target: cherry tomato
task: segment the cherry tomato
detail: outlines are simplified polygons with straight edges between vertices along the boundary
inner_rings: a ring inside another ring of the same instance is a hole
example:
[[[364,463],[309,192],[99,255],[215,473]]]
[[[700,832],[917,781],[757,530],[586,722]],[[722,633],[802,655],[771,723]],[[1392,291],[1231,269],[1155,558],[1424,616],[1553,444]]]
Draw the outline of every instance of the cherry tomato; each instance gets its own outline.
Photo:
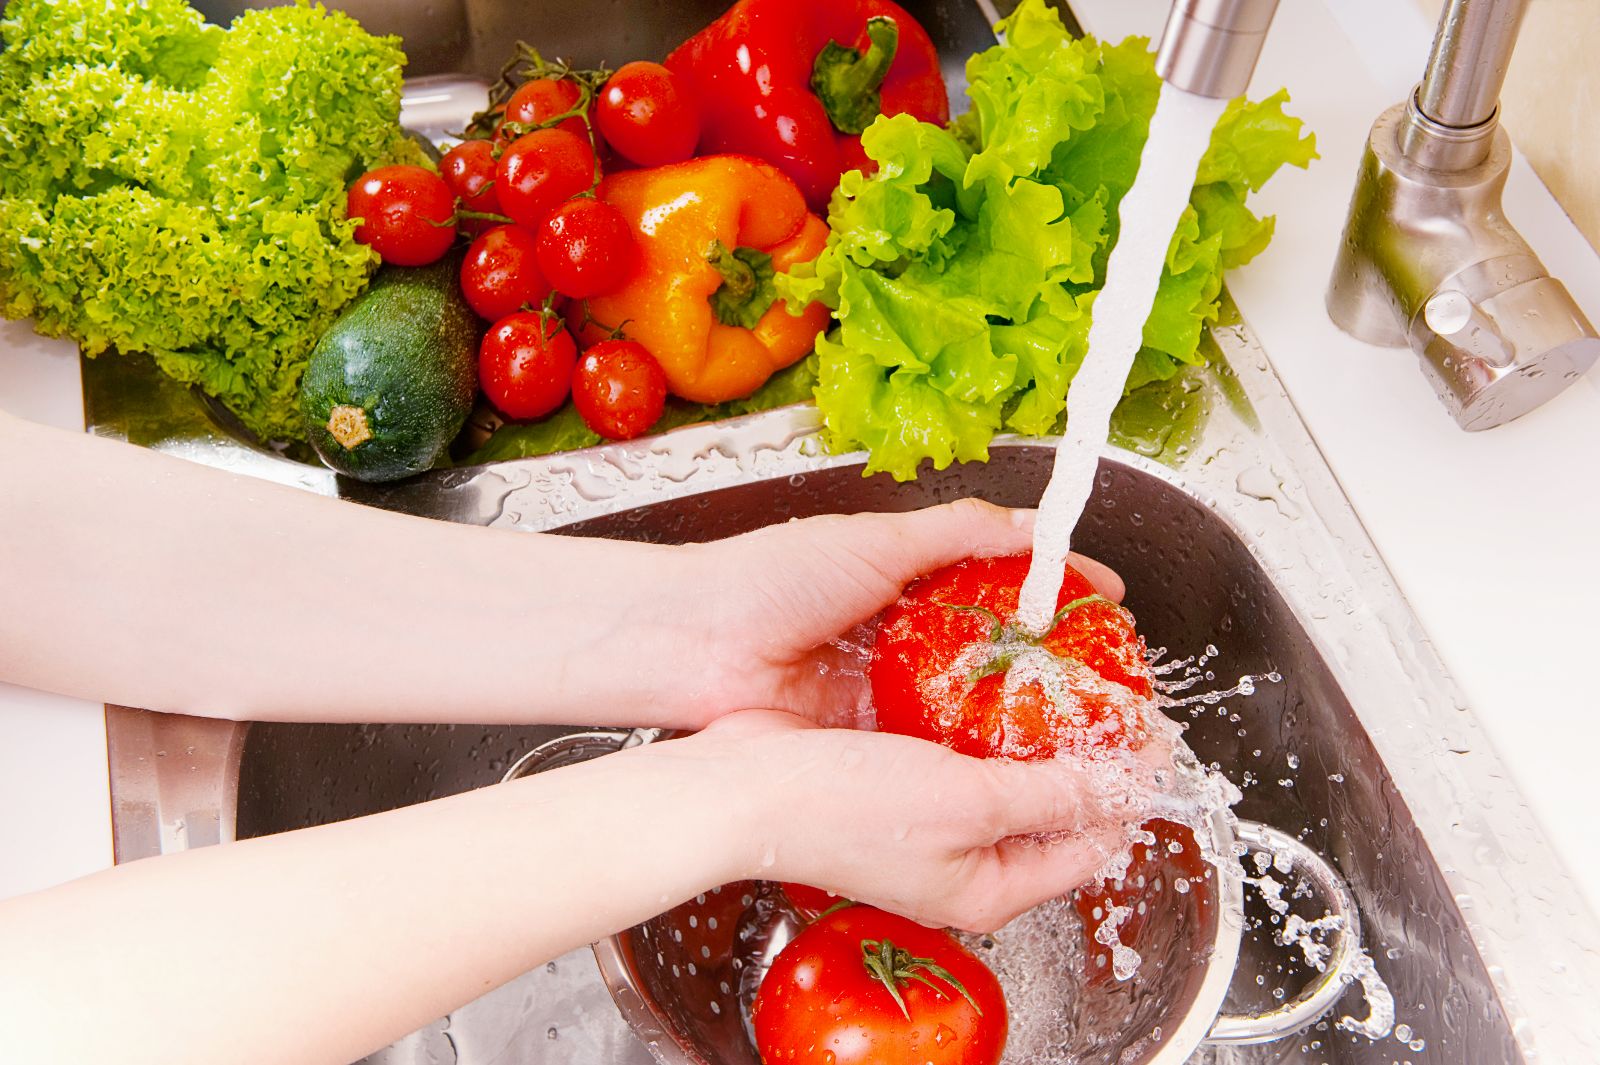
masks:
[[[488,214],[502,214],[493,184],[497,167],[492,141],[480,139],[462,141],[445,153],[439,165],[440,175],[463,209]],[[458,221],[458,229],[470,236],[476,236],[492,228],[496,223],[487,219],[466,218]]]
[[[460,279],[464,297],[476,313],[488,321],[495,322],[527,307],[538,309],[551,292],[551,286],[538,267],[535,250],[536,239],[530,231],[516,225],[500,225],[478,237],[469,248],[462,265]]]
[[[987,967],[947,933],[868,906],[850,906],[811,923],[779,954],[758,990],[750,1015],[762,1061],[791,1065],[996,1065],[1001,1060],[1008,1029],[1007,1007],[999,983]]]
[[[1137,750],[1145,740],[1139,712],[1153,688],[1143,645],[1126,610],[1096,595],[1088,580],[1068,566],[1058,597],[1058,607],[1068,607],[1045,636],[1034,641],[1017,631],[1012,621],[1031,556],[968,559],[914,581],[880,619],[869,670],[879,729],[932,739],[969,756],[1047,759],[1061,750],[1125,745]],[[1062,660],[1067,689],[1053,698],[1037,680],[1006,691],[1007,674],[1019,648],[1032,644]]]
[[[640,436],[659,420],[663,412],[667,389],[666,375],[657,361],[640,343],[627,340],[608,340],[596,344],[585,351],[577,366],[572,383],[573,402],[584,422],[595,432],[608,439],[626,440]]]
[[[606,142],[625,158],[638,165],[649,167],[679,162],[692,158],[700,136],[700,123],[697,109],[672,72],[659,63],[636,61],[624,65],[608,80],[598,96],[595,112],[596,122]]]
[[[841,896],[826,891],[822,889],[796,883],[784,882],[781,886],[791,905],[799,916],[806,921],[812,921],[838,904],[845,901]]]
[[[505,123],[514,123],[531,128],[543,124],[556,116],[576,109],[582,96],[582,91],[577,83],[569,78],[542,78],[529,81],[520,86],[506,102],[501,121],[497,128],[497,137]],[[554,126],[589,141],[590,129],[582,116],[574,115]]]
[[[480,385],[491,403],[507,417],[519,420],[540,418],[552,412],[563,403],[567,396],[576,360],[576,345],[559,319],[534,312],[518,312],[496,322],[485,336],[480,347],[479,366]]]
[[[404,266],[423,266],[439,260],[452,245],[456,237],[454,196],[442,178],[421,166],[393,165],[378,168],[361,176],[348,190],[347,217],[362,219],[354,234],[356,240],[373,248],[386,263]]]
[[[540,268],[556,290],[579,299],[610,294],[620,288],[629,278],[636,264],[637,254],[636,242],[628,222],[618,209],[603,201],[589,197],[581,197],[563,204],[550,214],[539,230],[537,251]]]
[[[594,187],[597,174],[595,154],[588,140],[563,129],[547,129],[529,133],[513,141],[502,154],[498,165],[495,191],[504,212],[519,224],[535,229],[562,203]]]

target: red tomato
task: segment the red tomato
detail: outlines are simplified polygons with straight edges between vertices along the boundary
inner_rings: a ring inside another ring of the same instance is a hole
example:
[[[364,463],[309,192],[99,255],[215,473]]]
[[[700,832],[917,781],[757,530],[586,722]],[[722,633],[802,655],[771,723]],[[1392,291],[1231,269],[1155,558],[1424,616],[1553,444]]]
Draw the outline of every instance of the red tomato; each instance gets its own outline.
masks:
[[[1145,740],[1139,723],[1127,715],[1127,693],[1148,697],[1153,689],[1142,642],[1127,611],[1096,595],[1088,580],[1068,566],[1057,601],[1061,608],[1074,604],[1042,639],[1029,640],[1011,624],[1031,556],[965,560],[915,581],[881,617],[869,671],[879,729],[929,738],[970,756],[1045,759],[1065,748],[1127,744],[1136,750]],[[1024,683],[1009,697],[1004,691],[1007,673],[1019,652],[1027,653],[1030,643],[1093,672],[1079,674],[1058,706],[1038,681]]]
[[[492,142],[477,139],[460,142],[445,153],[439,165],[441,177],[463,209],[486,214],[502,214],[493,186],[497,166]],[[459,220],[458,227],[465,235],[476,236],[493,227],[496,223],[487,219],[467,218]]]
[[[484,337],[479,352],[479,377],[483,391],[493,405],[509,418],[521,420],[540,418],[554,411],[567,397],[576,358],[576,344],[559,319],[534,312],[518,312],[496,322]]]
[[[637,251],[635,239],[626,219],[616,207],[592,197],[580,197],[561,205],[548,216],[538,232],[537,253],[540,267],[555,289],[566,295],[579,299],[610,294],[620,288],[628,279],[636,265]]]
[[[758,991],[750,1015],[762,1061],[791,1065],[997,1065],[1003,1053],[1008,1028],[1007,1009],[995,975],[947,933],[867,906],[852,906],[810,924],[777,957]]]
[[[839,903],[846,901],[843,897],[826,891],[822,889],[796,883],[785,882],[780,885],[796,913],[805,921],[812,921]]]
[[[362,219],[354,234],[356,241],[369,245],[387,263],[403,266],[422,266],[439,260],[452,245],[456,237],[454,197],[443,179],[423,167],[405,165],[382,166],[363,175],[350,187],[347,198],[347,217]]]
[[[646,167],[682,162],[692,157],[700,136],[700,124],[697,109],[672,72],[658,63],[636,61],[624,65],[606,83],[598,97],[595,114],[599,130],[609,145],[631,162]]]
[[[505,123],[514,123],[531,129],[547,122],[557,116],[577,109],[583,92],[577,83],[569,78],[541,78],[528,81],[519,87],[507,101],[500,122],[497,126],[497,137]],[[589,141],[590,129],[584,118],[575,114],[554,126]]]
[[[535,230],[552,211],[569,199],[593,188],[597,177],[596,157],[589,141],[563,129],[547,129],[529,133],[513,141],[502,154],[498,165],[495,191],[504,212],[520,224]]]
[[[584,421],[594,432],[609,439],[626,440],[640,436],[659,420],[663,412],[667,389],[666,375],[657,361],[640,343],[621,339],[603,341],[587,349],[578,363],[572,382],[573,403]]]
[[[464,297],[476,313],[488,321],[495,322],[525,308],[539,309],[551,292],[551,286],[538,267],[535,250],[536,240],[531,232],[519,226],[501,224],[477,238],[469,248],[462,265],[460,279]]]

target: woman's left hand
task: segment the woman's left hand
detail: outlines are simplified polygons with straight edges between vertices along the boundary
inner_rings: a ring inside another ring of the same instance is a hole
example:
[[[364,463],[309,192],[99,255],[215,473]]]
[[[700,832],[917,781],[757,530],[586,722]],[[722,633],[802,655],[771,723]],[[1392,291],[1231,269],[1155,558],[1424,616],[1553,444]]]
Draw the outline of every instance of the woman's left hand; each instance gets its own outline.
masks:
[[[965,558],[1015,554],[1031,550],[1035,512],[1005,509],[973,498],[910,513],[815,517],[789,522],[697,548],[695,587],[702,592],[690,631],[699,630],[710,673],[696,685],[705,724],[728,712],[754,706],[786,710],[829,725],[859,724],[869,696],[864,664],[870,633],[860,628],[897,599],[905,585],[917,577]],[[1075,554],[1068,560],[1107,597],[1120,602],[1125,587],[1113,570]]]

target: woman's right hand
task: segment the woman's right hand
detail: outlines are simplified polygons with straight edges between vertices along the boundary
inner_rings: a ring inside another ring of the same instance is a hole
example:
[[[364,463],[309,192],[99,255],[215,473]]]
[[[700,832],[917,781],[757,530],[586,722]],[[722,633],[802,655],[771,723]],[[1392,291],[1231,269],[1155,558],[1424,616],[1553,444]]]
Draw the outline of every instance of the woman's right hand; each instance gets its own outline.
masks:
[[[786,712],[756,710],[728,715],[693,737],[660,745],[651,756],[702,762],[689,771],[711,775],[742,810],[734,845],[740,877],[801,882],[939,926],[991,932],[1041,902],[1067,892],[1091,879],[1145,817],[1141,804],[1127,804],[1125,788],[1095,787],[1088,767],[1061,760],[1031,763],[971,759],[924,740],[895,735],[825,728]],[[1171,753],[1151,744],[1148,755],[1127,771],[1145,779],[1124,781],[1134,787],[1158,787],[1157,772],[1171,764]]]

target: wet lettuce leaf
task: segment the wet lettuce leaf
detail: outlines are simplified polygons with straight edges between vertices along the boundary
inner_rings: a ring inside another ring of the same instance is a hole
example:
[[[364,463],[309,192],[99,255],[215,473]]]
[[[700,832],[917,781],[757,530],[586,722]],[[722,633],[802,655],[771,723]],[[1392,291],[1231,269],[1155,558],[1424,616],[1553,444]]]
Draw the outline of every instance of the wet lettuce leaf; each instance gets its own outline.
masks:
[[[989,440],[1003,430],[1039,436],[1060,430],[1071,379],[1084,357],[1088,326],[1117,226],[1117,207],[1132,184],[1160,89],[1148,40],[1134,37],[1116,46],[1071,38],[1044,0],[1026,0],[1003,25],[1006,42],[973,57],[967,67],[972,108],[946,130],[902,115],[878,119],[863,135],[864,150],[879,166],[874,174],[846,173],[830,205],[831,236],[823,256],[778,281],[791,303],[821,298],[836,312],[837,327],[816,346],[816,397],[833,449],[868,449],[868,469],[910,480],[920,464],[986,459]],[[1233,101],[1218,124],[1172,246],[1128,389],[1170,378],[1184,365],[1202,363],[1201,334],[1217,318],[1224,270],[1249,262],[1272,238],[1272,220],[1255,216],[1245,200],[1286,163],[1305,168],[1316,155],[1314,140],[1284,108],[1286,92],[1259,102]]]

